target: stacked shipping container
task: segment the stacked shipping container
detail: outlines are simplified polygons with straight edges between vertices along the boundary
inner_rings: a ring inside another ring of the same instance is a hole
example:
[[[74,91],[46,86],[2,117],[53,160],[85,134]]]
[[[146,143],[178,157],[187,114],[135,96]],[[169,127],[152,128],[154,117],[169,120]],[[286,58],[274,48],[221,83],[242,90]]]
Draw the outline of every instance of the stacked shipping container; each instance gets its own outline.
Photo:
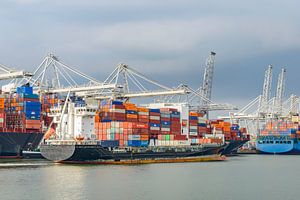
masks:
[[[213,131],[217,134],[224,134],[225,140],[229,141],[230,140],[241,140],[246,139],[244,138],[250,139],[250,136],[246,134],[246,128],[240,128],[238,124],[232,124],[228,122],[224,122],[223,120],[214,120],[216,121],[211,121],[210,123],[212,131]]]
[[[151,145],[160,146],[186,145],[195,144],[208,143],[208,141],[200,140],[202,136],[208,133],[210,129],[207,128],[206,120],[201,113],[193,112],[189,113],[189,124],[183,124],[183,126],[189,125],[190,135],[183,135],[182,132],[181,116],[177,109],[171,108],[151,109],[138,107],[134,104],[130,103],[125,103],[118,101],[105,101],[100,103],[100,109],[95,118],[95,126],[96,134],[103,146],[130,146],[134,147]]]
[[[0,125],[5,131],[22,132],[30,131],[31,132],[40,132],[41,128],[41,104],[39,100],[38,95],[33,94],[32,87],[27,86],[17,87],[17,93],[11,94],[2,95],[0,99]]]
[[[287,121],[279,120],[273,120],[275,121],[267,122],[263,127],[260,132],[260,135],[289,135],[293,138],[300,138],[300,128],[298,122]]]

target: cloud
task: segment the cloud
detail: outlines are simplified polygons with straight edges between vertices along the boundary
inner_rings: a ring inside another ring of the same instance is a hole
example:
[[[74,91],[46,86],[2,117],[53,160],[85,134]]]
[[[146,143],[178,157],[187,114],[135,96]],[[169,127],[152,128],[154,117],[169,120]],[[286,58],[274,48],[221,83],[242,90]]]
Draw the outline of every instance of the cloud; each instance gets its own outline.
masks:
[[[294,66],[290,71],[294,71],[291,76],[289,85],[295,85],[298,79],[295,75],[300,73],[295,67],[300,61],[298,57],[300,42],[300,15],[298,11],[299,5],[298,1],[288,1],[283,5],[281,1],[261,1],[241,2],[237,0],[224,1],[211,0],[199,1],[195,0],[185,1],[176,0],[170,1],[149,1],[135,0],[123,1],[119,0],[113,1],[74,0],[72,1],[17,0],[13,1],[4,1],[0,9],[0,24],[2,28],[0,35],[0,43],[4,48],[0,48],[0,62],[22,68],[32,69],[37,66],[47,52],[53,52],[67,64],[77,66],[86,73],[91,74],[102,80],[119,62],[124,62],[154,78],[168,85],[174,86],[181,82],[187,83],[197,88],[202,78],[203,66],[208,53],[212,50],[217,52],[214,85],[214,97],[221,99],[229,95],[235,98],[240,96],[253,97],[260,93],[264,69],[267,64]],[[293,56],[289,56],[290,52],[294,52]]]
[[[45,0],[13,0],[16,2],[14,3],[21,4],[33,4],[45,2]]]

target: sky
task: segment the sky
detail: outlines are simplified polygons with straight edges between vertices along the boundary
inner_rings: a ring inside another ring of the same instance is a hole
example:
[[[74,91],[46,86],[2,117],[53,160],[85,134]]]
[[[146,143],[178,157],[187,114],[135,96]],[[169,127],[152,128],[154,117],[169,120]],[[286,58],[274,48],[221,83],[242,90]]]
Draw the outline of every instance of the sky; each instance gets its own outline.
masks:
[[[187,84],[194,88],[198,88],[202,83],[205,61],[211,50],[216,52],[215,70],[212,95],[213,101],[222,103],[227,102],[241,107],[249,102],[261,93],[264,75],[267,65],[272,64],[274,68],[273,91],[274,96],[278,73],[283,66],[287,69],[286,97],[292,93],[300,95],[300,90],[298,86],[300,70],[300,2],[295,0],[242,0],[154,0],[150,1],[140,0],[114,0],[110,1],[76,0],[2,0],[0,8],[0,63],[19,69],[25,69],[31,72],[40,64],[47,53],[54,53],[61,61],[82,71],[100,80],[104,80],[119,62],[125,63],[167,86],[175,87],[181,83]]]

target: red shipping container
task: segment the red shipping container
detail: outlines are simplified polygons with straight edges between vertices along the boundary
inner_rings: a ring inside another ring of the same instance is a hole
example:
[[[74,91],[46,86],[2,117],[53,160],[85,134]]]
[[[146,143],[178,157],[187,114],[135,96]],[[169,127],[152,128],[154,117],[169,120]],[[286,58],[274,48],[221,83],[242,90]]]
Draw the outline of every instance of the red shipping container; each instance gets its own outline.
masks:
[[[179,122],[180,124],[180,118],[169,118],[171,119],[171,123],[175,122]]]
[[[168,122],[172,119],[168,118],[161,117],[161,121],[166,121]]]
[[[138,119],[138,122],[149,123],[149,119]]]
[[[160,124],[160,120],[149,120],[149,123],[153,123]]]
[[[139,120],[136,118],[127,118],[126,121],[131,122],[137,122]]]
[[[189,121],[189,125],[192,126],[198,126],[198,123],[197,122]]]
[[[148,123],[133,123],[133,128],[137,128],[148,129],[149,127]]]
[[[112,105],[112,108],[119,109],[125,109],[125,106],[123,105],[119,105],[116,104]]]
[[[160,113],[151,112],[150,111],[149,116],[160,116]]]
[[[149,119],[149,116],[147,115],[138,115],[138,118],[141,119]]]
[[[186,135],[174,135],[174,140],[186,140]]]

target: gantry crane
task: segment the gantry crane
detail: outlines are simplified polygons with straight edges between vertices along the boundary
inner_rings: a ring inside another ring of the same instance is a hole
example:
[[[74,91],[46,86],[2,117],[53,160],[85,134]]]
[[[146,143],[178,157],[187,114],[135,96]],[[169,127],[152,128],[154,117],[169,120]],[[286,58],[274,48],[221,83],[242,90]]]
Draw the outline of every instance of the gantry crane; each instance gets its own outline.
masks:
[[[17,78],[31,77],[33,74],[30,73],[22,70],[22,71],[12,69],[2,64],[0,64],[0,71],[3,73],[0,73],[0,80],[5,80]]]
[[[32,84],[35,90],[39,93],[66,93],[70,92],[91,91],[109,88],[115,88],[115,84],[107,84],[103,83],[92,77],[80,71],[75,68],[65,64],[58,59],[58,57],[50,53],[45,57],[40,65],[36,69],[33,73],[31,77],[25,77],[18,82],[18,86],[23,84],[28,83]],[[78,80],[84,80],[84,84],[80,84]]]

